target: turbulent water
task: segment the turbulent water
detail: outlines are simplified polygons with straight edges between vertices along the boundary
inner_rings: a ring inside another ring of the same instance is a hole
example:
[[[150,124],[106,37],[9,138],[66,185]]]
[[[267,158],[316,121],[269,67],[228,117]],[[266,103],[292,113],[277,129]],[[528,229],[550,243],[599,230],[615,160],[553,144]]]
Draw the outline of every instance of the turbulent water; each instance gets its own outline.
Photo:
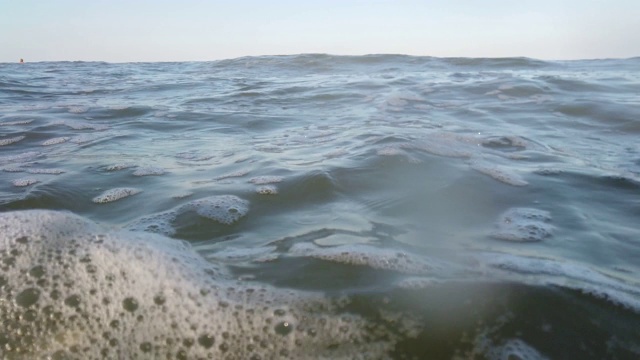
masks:
[[[0,357],[8,359],[279,359],[634,359],[640,354],[640,59],[549,62],[523,58],[485,59],[377,55],[353,57],[301,55],[253,57],[211,62],[122,64],[67,62],[0,64]]]

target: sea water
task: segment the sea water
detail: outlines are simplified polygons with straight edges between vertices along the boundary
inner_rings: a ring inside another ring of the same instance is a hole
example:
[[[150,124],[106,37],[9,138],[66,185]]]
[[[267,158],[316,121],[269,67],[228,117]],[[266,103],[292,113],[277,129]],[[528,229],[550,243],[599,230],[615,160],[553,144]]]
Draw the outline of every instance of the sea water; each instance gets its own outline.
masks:
[[[380,55],[358,56],[302,55],[251,57],[210,62],[148,63],[52,62],[0,65],[0,357],[10,359],[282,359],[451,359],[639,358],[640,350],[640,59],[565,61],[545,61],[523,58],[483,59]]]

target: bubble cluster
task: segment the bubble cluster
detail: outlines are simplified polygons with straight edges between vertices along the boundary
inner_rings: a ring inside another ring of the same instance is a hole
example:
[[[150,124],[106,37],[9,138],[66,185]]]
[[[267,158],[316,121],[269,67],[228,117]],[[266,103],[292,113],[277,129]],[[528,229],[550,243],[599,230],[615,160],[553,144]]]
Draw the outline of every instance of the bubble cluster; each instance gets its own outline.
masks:
[[[512,208],[500,216],[500,218],[496,225],[497,229],[491,234],[492,237],[502,240],[518,242],[535,242],[544,240],[552,235],[553,226],[550,225],[551,219],[549,212],[531,208]]]
[[[105,167],[105,170],[110,172],[113,171],[117,171],[129,168],[135,167],[135,164],[119,163],[117,164],[110,165]]]
[[[310,257],[347,264],[368,266],[372,268],[390,270],[411,274],[429,274],[440,270],[442,266],[439,262],[425,257],[415,256],[406,252],[391,249],[377,248],[372,246],[356,244],[357,245],[345,245],[330,247],[321,247],[308,243],[298,243],[291,247],[290,253],[297,256],[301,256]]]
[[[115,188],[108,190],[104,192],[98,196],[93,198],[92,201],[95,203],[106,203],[116,201],[129,196],[135,195],[141,192],[141,190],[134,188],[121,187],[123,188]]]
[[[65,171],[61,169],[28,169],[27,172],[33,174],[42,174],[53,175],[57,175],[65,173]]]
[[[2,139],[0,139],[0,146],[4,146],[12,144],[22,140],[26,137],[24,136],[19,136],[15,137]]]
[[[0,126],[8,126],[25,125],[29,124],[34,121],[32,120],[34,119],[29,119],[27,120],[22,120],[12,121],[0,122]]]
[[[156,176],[165,174],[165,170],[163,168],[155,167],[141,167],[137,169],[133,172],[134,177],[135,176]]]
[[[34,178],[19,178],[21,179],[16,179],[12,181],[12,184],[17,187],[24,187],[29,186],[35,184],[39,182],[40,181]]]
[[[254,177],[249,180],[249,182],[257,185],[261,185],[277,183],[281,182],[285,179],[284,178],[280,176],[261,176],[257,177]]]
[[[264,185],[256,188],[256,193],[260,194],[261,195],[274,195],[278,194],[278,190],[276,186],[272,185]]]
[[[89,109],[89,108],[82,106],[71,106],[67,109],[69,113],[79,114],[87,112]]]
[[[224,224],[229,225],[234,223],[247,214],[249,207],[249,202],[233,195],[217,195],[194,200],[167,211],[139,218],[127,225],[127,228],[134,231],[145,231],[159,233],[167,235],[173,235],[176,231],[173,224],[178,216],[189,212],[193,212],[202,217]]]
[[[11,155],[0,157],[0,163],[27,162],[33,160],[38,157],[42,155],[42,154],[38,152],[30,151],[31,152],[26,152],[14,155]]]
[[[270,286],[233,280],[225,268],[209,263],[192,251],[188,244],[153,234],[107,230],[78,216],[62,212],[31,210],[32,211],[0,213],[0,321],[3,325],[0,335],[0,357],[14,359],[88,359],[111,358],[136,359],[219,359],[228,357],[246,359],[290,358],[375,359],[388,357],[397,336],[361,317],[344,311],[345,302],[314,293],[279,289]]]
[[[238,171],[222,175],[215,178],[213,179],[216,180],[223,180],[229,178],[242,177],[248,174],[250,172],[246,170],[240,170],[242,171]]]
[[[69,137],[57,137],[44,141],[42,144],[42,146],[49,146],[59,144],[66,142],[72,138]]]
[[[509,185],[516,186],[525,186],[529,183],[523,179],[517,174],[504,168],[498,167],[497,165],[480,162],[475,162],[471,164],[471,168],[496,180]]]

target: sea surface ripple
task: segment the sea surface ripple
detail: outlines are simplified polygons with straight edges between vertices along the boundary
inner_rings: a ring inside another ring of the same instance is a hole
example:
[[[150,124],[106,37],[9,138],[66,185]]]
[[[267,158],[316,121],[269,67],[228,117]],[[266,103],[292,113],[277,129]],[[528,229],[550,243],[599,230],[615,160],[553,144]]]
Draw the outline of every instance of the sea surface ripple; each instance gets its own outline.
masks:
[[[337,56],[306,53],[302,55],[249,57],[209,62],[148,63],[52,62],[0,65],[0,357],[11,359],[54,358],[200,358],[489,359],[602,358],[631,359],[640,355],[640,58],[567,61],[544,61],[526,58],[441,58],[398,55]]]

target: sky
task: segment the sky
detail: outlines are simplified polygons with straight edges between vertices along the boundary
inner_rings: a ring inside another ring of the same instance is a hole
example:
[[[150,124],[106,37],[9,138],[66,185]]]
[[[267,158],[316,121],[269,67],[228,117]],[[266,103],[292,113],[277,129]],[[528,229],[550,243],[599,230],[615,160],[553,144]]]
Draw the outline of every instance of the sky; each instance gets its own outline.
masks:
[[[97,61],[120,62],[163,61],[206,61],[246,56],[321,53],[341,55],[379,54],[384,53],[447,57],[500,57],[521,56],[549,60],[640,57],[640,0],[311,0],[64,0],[0,0],[0,62],[35,61]]]

